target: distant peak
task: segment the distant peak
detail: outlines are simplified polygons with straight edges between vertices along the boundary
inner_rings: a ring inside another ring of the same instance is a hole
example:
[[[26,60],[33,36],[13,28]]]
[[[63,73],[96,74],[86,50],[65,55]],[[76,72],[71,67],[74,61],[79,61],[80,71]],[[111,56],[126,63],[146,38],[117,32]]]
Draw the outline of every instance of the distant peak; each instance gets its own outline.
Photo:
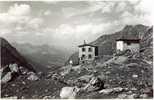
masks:
[[[124,31],[126,29],[132,28],[134,26],[132,25],[127,25],[124,27]]]
[[[145,25],[140,24],[138,24],[134,26],[138,27],[145,27]]]
[[[5,38],[1,37],[0,38],[0,43],[1,47],[3,45],[8,45],[9,44],[7,40]]]

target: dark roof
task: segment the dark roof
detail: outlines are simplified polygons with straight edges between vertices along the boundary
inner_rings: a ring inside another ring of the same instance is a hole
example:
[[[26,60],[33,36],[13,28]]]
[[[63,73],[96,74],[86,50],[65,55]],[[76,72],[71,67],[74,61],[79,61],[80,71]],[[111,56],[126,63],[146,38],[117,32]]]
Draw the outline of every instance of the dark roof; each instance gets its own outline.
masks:
[[[140,41],[140,39],[118,39],[115,41],[122,41],[126,42],[139,43]]]
[[[79,45],[78,47],[82,47],[86,46],[97,47],[97,46],[89,44],[81,44],[83,45]]]

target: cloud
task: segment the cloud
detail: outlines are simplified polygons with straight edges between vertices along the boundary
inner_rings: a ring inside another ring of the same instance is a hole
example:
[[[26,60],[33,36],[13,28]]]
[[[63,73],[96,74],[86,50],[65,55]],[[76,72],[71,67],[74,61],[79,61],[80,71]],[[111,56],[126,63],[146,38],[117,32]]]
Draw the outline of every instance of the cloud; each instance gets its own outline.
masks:
[[[97,1],[93,2],[95,1],[90,1],[89,3],[88,1],[88,6],[84,7],[86,8],[81,9],[70,7],[66,7],[62,9],[62,11],[65,17],[68,18],[76,16],[85,15],[83,14],[93,13],[97,11],[102,11],[99,13],[110,13],[113,8],[115,4],[115,2],[107,2],[99,1],[95,2]]]
[[[152,17],[149,16],[149,13],[147,13],[147,10],[152,10],[147,7],[148,5],[149,4],[145,4],[144,5],[145,1],[143,2],[128,2],[118,1],[118,3],[113,1],[109,2],[105,1],[96,1],[77,2],[79,3],[73,2],[69,2],[71,3],[65,2],[61,3],[57,2],[54,5],[54,7],[51,7],[52,3],[51,4],[45,3],[40,3],[41,7],[40,7],[36,9],[34,3],[28,4],[29,3],[23,4],[16,4],[18,3],[11,5],[4,13],[0,12],[0,24],[1,22],[0,28],[1,32],[0,33],[1,36],[9,36],[11,41],[11,39],[18,42],[24,42],[24,41],[37,44],[45,43],[53,45],[53,44],[56,45],[68,48],[72,48],[72,46],[76,47],[80,44],[83,43],[83,40],[87,40],[87,42],[90,42],[94,40],[100,36],[104,34],[114,33],[114,32],[119,30],[127,24],[144,24],[149,25],[150,21],[151,21]],[[43,13],[41,12],[44,11]]]
[[[126,2],[119,2],[116,8],[116,11],[119,12],[124,11],[127,5]]]
[[[134,15],[131,13],[127,11],[126,10],[123,14],[122,12],[121,18],[122,19],[118,21],[120,22],[119,25],[121,23],[125,25],[128,24],[132,25],[131,24],[133,25],[136,24],[140,24],[151,25],[152,24],[151,21],[151,16],[147,15],[148,14],[142,15]]]
[[[141,1],[139,0],[130,0],[129,3],[133,5],[135,5],[139,3]]]
[[[66,8],[62,8],[62,10],[64,17],[69,18],[73,16],[79,15],[80,14],[80,10],[72,7],[64,7]]]
[[[105,4],[103,8],[102,9],[102,13],[110,13],[112,10],[115,4],[116,3],[110,2],[106,4]]]
[[[152,16],[151,11],[153,6],[152,4],[152,0],[142,0],[138,1],[140,0],[136,0],[132,3],[134,4],[133,8],[134,6],[134,11],[135,13],[130,12],[128,11],[124,11],[121,15],[120,20],[121,18],[120,22],[124,24],[139,24],[152,25]],[[133,2],[131,1],[130,1],[131,3]]]
[[[51,14],[50,10],[48,10],[44,12],[44,15],[47,16]]]
[[[141,13],[143,13],[150,14],[153,8],[153,0],[141,0],[140,3],[139,1],[137,5],[135,5],[135,10]]]
[[[31,16],[31,6],[27,4],[15,4],[11,6],[10,6],[8,10],[9,11],[3,12],[5,13],[0,13],[0,19],[1,27],[0,25],[1,35],[3,35],[8,34],[6,35],[13,33],[13,34],[17,34],[19,32],[24,30],[25,31],[29,31],[31,29],[35,29],[39,28],[39,26],[43,23],[43,19],[39,18],[35,18]],[[24,37],[24,34],[23,35]]]
[[[25,4],[17,5],[19,4],[14,4],[14,6],[11,6],[8,11],[9,14],[11,15],[18,16],[29,15],[31,11],[30,5]]]
[[[49,33],[53,33],[52,36],[53,34],[52,38],[53,37],[52,39],[55,39],[56,42],[55,43],[59,45],[63,46],[65,42],[65,46],[71,47],[73,45],[77,45],[83,42],[83,40],[88,40],[86,41],[90,42],[94,40],[104,33],[105,34],[109,29],[110,31],[110,27],[108,26],[112,26],[111,23],[101,23],[97,24],[91,23],[87,23],[89,24],[82,24],[74,26],[67,24],[63,24],[56,28],[55,33],[54,30],[50,30],[53,31]]]
[[[28,24],[29,27],[37,29],[38,28],[43,24],[43,19],[39,18],[34,18],[30,20]]]
[[[30,6],[25,4],[17,5],[19,4],[14,4],[14,5],[10,7],[6,13],[0,13],[0,22],[4,24],[5,25],[10,25],[14,23],[22,23],[20,24],[24,23],[27,23],[29,19],[29,15],[31,11]]]

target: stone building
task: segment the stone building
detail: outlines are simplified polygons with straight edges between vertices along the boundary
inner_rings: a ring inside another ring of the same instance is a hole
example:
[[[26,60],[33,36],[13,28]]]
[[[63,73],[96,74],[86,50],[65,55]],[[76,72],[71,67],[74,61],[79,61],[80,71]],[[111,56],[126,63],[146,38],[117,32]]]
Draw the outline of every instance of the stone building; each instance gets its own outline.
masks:
[[[95,60],[95,59],[98,55],[98,47],[94,45],[88,44],[84,41],[84,44],[78,46],[79,48],[79,61],[80,65],[82,63],[89,63]]]
[[[140,48],[140,39],[117,39],[116,42],[116,49],[117,51],[121,51],[130,50],[132,52],[139,52]]]

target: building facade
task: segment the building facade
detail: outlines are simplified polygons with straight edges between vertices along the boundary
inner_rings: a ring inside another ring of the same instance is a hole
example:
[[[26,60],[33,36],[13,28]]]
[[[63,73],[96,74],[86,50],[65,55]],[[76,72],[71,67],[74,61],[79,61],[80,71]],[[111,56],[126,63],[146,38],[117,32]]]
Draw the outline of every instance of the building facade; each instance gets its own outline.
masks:
[[[83,45],[79,45],[78,48],[79,46],[79,61],[80,65],[82,63],[89,63],[95,60],[95,59],[98,55],[98,47],[96,46],[84,43]]]
[[[131,52],[139,52],[140,48],[140,39],[119,39],[117,40],[116,41],[116,50],[119,51],[131,50]]]

